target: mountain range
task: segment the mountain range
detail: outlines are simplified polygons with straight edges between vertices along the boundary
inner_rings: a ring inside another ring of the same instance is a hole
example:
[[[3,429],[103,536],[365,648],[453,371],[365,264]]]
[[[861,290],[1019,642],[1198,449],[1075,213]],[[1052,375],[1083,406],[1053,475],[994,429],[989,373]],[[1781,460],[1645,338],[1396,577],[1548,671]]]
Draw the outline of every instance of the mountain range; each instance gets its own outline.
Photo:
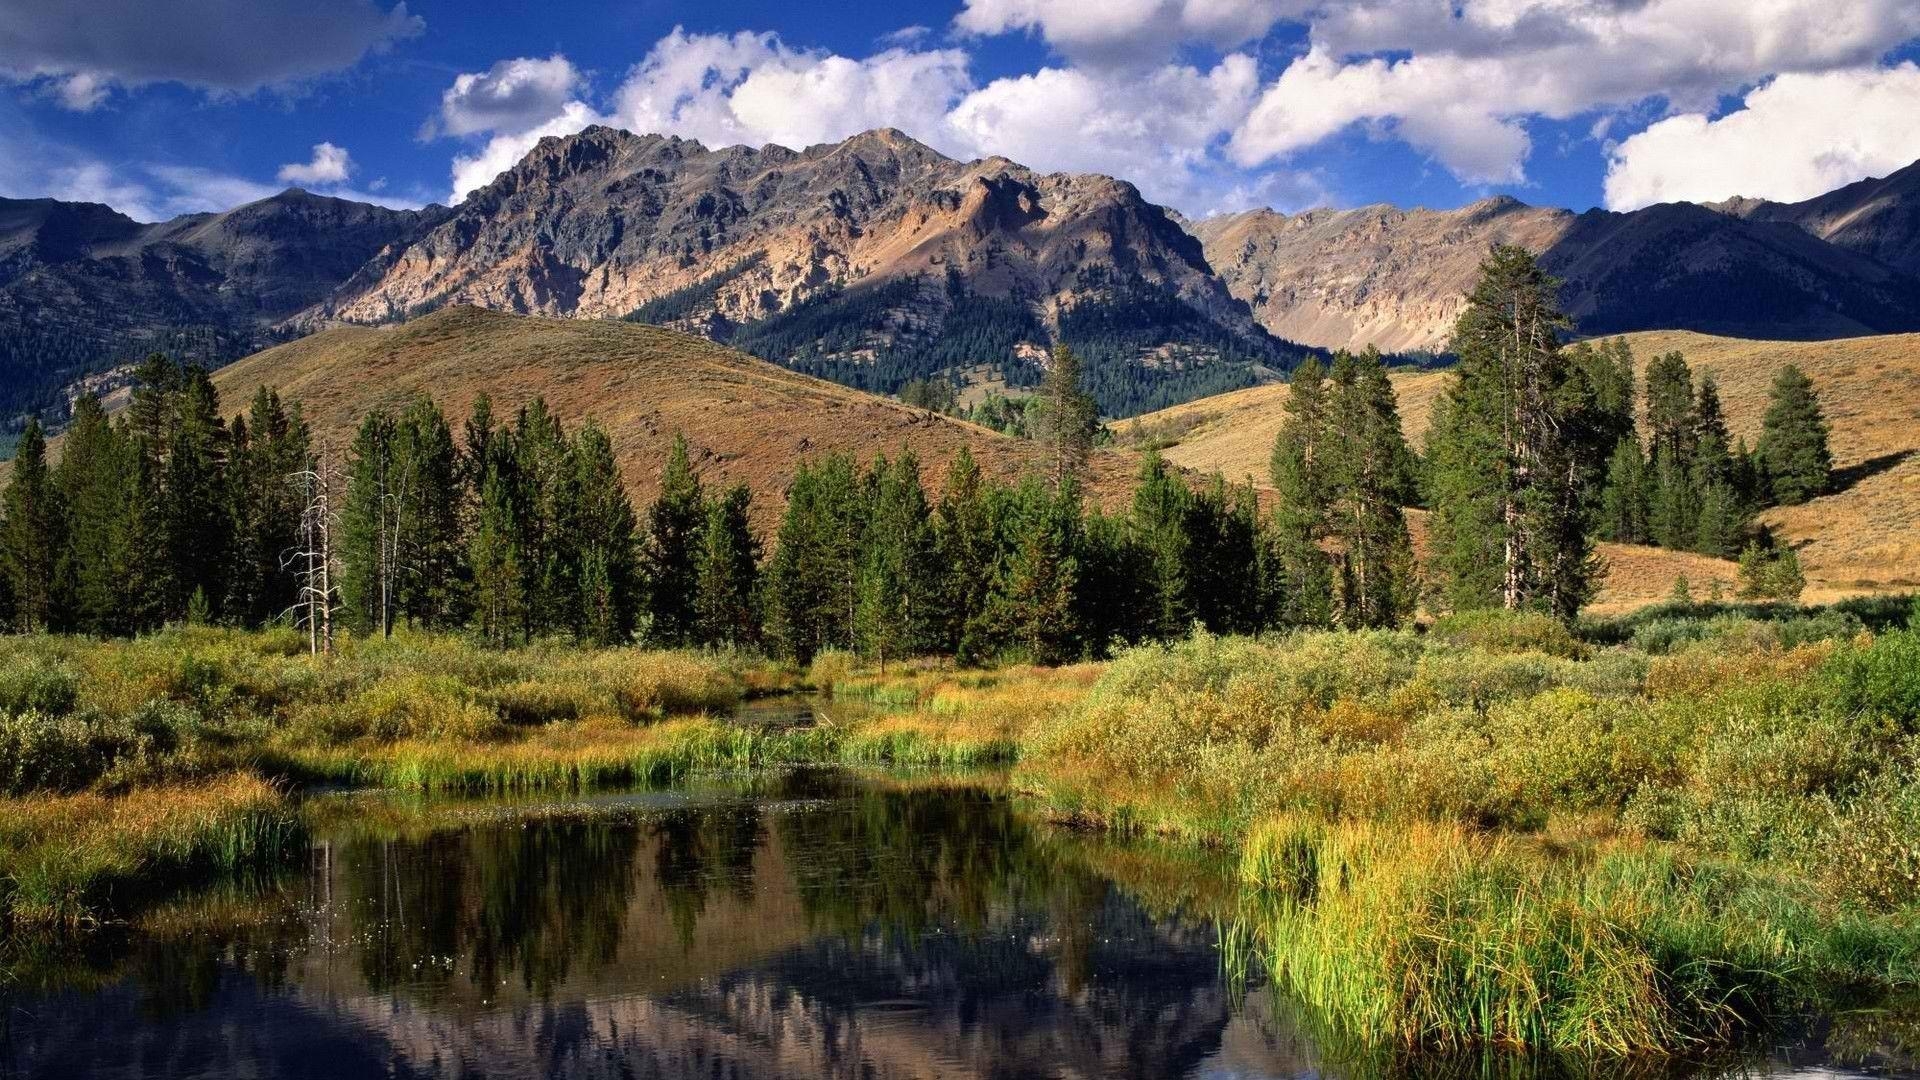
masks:
[[[1795,205],[1745,199],[1578,214],[1497,197],[1448,212],[1380,206],[1289,215],[1263,210],[1190,221],[1143,198],[1129,182],[1099,175],[1040,173],[1000,157],[962,163],[886,128],[798,151],[777,146],[710,149],[690,140],[599,128],[543,140],[518,163],[456,206],[402,212],[293,190],[229,211],[143,225],[98,204],[0,199],[0,413],[55,409],[80,382],[157,346],[213,364],[331,325],[395,322],[457,303],[543,316],[631,319],[690,331],[802,371],[881,393],[931,375],[1030,385],[1056,341],[1083,353],[1104,413],[1122,416],[1273,378],[1311,350],[1375,345],[1392,352],[1441,351],[1482,255],[1496,241],[1527,245],[1565,282],[1563,301],[1584,334],[1679,328],[1748,337],[1814,339],[1920,329],[1920,164]]]

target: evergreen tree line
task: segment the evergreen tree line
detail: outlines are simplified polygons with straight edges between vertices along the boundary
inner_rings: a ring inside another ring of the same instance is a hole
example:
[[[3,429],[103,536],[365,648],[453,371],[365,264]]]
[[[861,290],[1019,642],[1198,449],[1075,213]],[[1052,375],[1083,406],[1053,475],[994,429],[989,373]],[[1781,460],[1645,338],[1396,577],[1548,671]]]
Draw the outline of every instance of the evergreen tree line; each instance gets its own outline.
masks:
[[[309,434],[298,409],[263,387],[244,416],[224,421],[217,392],[202,368],[183,366],[157,353],[140,366],[130,405],[119,419],[111,421],[95,396],[76,401],[58,467],[49,467],[41,426],[31,420],[21,439],[10,485],[0,503],[0,599],[8,624],[22,629],[124,635],[187,619],[259,624],[287,610],[296,599],[294,578],[282,568],[283,555],[297,544],[301,511],[298,491],[287,479],[310,462]]]
[[[1812,381],[1795,365],[1783,366],[1775,377],[1759,443],[1753,448],[1730,439],[1716,383],[1710,371],[1696,382],[1683,354],[1672,352],[1654,358],[1648,365],[1644,395],[1648,431],[1644,445],[1637,432],[1625,431],[1609,459],[1598,522],[1601,537],[1613,541],[1653,544],[1730,559],[1756,538],[1753,517],[1767,506],[1800,504],[1825,490],[1832,466],[1827,428]],[[1612,346],[1624,359],[1625,345],[1617,342]]]
[[[1454,332],[1455,379],[1435,409],[1426,462],[1426,496],[1434,512],[1431,561],[1435,606],[1459,610],[1493,606],[1544,609],[1569,620],[1590,597],[1602,568],[1592,549],[1594,538],[1646,543],[1731,557],[1748,544],[1771,549],[1772,540],[1752,527],[1753,514],[1768,504],[1802,502],[1825,489],[1831,464],[1826,428],[1811,381],[1792,365],[1778,372],[1758,447],[1731,444],[1716,386],[1709,375],[1696,386],[1683,356],[1670,352],[1649,364],[1645,393],[1646,437],[1643,445],[1635,414],[1634,362],[1624,342],[1562,345],[1569,321],[1557,306],[1558,286],[1522,248],[1495,248]]]
[[[1648,373],[1646,487],[1628,484],[1639,449],[1632,359],[1622,344],[1563,346],[1555,283],[1519,248],[1490,255],[1453,340],[1461,362],[1436,411],[1425,469],[1402,438],[1394,391],[1378,352],[1306,361],[1296,372],[1270,465],[1276,505],[1265,514],[1252,487],[1215,478],[1200,488],[1150,453],[1124,510],[1090,507],[1079,487],[1098,422],[1078,355],[1057,348],[1031,411],[1033,434],[1049,451],[1044,471],[1012,485],[990,478],[963,452],[932,497],[910,452],[864,465],[839,455],[799,467],[768,559],[750,526],[751,498],[744,485],[709,493],[676,437],[656,500],[637,515],[623,488],[607,432],[590,422],[570,434],[538,399],[501,423],[482,394],[458,437],[430,398],[366,415],[345,455],[328,558],[337,564],[342,620],[368,633],[402,624],[475,631],[496,644],[562,634],[584,642],[764,646],[806,661],[824,649],[853,649],[880,661],[926,653],[1055,661],[1103,654],[1116,644],[1182,637],[1197,624],[1224,634],[1287,627],[1400,625],[1423,599],[1436,611],[1502,606],[1573,616],[1593,591],[1597,535],[1698,541],[1717,514],[1743,524],[1750,498],[1803,499],[1822,489],[1829,464],[1817,399],[1802,373],[1782,370],[1759,448],[1728,447],[1712,380],[1695,387],[1681,357],[1661,357]],[[127,414],[111,424],[96,400],[81,401],[59,468],[48,468],[41,431],[28,428],[0,512],[0,603],[18,628],[126,634],[183,618],[254,626],[286,615],[301,597],[289,553],[312,549],[313,477],[329,473],[299,414],[263,387],[247,416],[227,423],[206,373],[156,358],[143,367]],[[1419,580],[1403,509],[1424,497],[1433,510],[1428,582]]]

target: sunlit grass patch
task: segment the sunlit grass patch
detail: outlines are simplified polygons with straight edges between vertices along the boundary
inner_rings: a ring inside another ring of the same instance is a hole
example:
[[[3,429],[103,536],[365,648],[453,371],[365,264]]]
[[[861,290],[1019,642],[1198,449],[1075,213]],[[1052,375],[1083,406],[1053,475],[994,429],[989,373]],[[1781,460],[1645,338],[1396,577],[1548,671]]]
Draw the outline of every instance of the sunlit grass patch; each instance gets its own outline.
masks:
[[[281,790],[253,776],[235,775],[201,784],[144,788],[122,796],[90,794],[30,797],[0,801],[0,911],[12,927],[73,927],[116,914],[115,906],[148,889],[156,891],[201,877],[231,874],[271,865],[299,850],[305,838],[290,802]]]

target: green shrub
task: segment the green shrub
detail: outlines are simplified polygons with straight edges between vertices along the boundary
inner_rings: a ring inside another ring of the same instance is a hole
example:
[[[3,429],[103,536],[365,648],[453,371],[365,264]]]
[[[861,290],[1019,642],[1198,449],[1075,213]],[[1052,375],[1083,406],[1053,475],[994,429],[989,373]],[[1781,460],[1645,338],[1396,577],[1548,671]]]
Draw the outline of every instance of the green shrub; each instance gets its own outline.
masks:
[[[0,712],[22,713],[31,711],[48,716],[63,716],[73,710],[78,699],[78,678],[71,669],[62,664],[39,658],[0,663]]]
[[[1443,616],[1433,623],[1429,633],[1435,638],[1460,648],[1476,648],[1491,652],[1514,653],[1539,653],[1577,660],[1586,654],[1586,648],[1563,622],[1544,614],[1491,609],[1455,613]]]
[[[1901,631],[1884,634],[1863,645],[1848,643],[1837,650],[1821,672],[1821,683],[1832,709],[1890,720],[1909,732],[1920,731],[1920,632]]]
[[[850,678],[858,667],[857,657],[849,651],[835,649],[823,649],[815,655],[808,669],[806,680],[807,684],[824,693],[832,693],[836,685]]]

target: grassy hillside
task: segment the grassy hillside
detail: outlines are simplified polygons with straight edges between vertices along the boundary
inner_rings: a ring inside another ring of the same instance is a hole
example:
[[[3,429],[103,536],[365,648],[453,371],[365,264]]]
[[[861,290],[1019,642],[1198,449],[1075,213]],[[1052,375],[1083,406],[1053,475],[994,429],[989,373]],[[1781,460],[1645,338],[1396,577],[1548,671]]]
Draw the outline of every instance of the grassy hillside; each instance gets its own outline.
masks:
[[[1833,429],[1832,446],[1838,471],[1835,491],[1804,506],[1771,510],[1761,518],[1798,549],[1809,583],[1806,600],[1820,602],[1865,592],[1911,588],[1920,583],[1920,333],[1819,342],[1766,342],[1675,331],[1626,335],[1642,368],[1651,357],[1676,349],[1686,355],[1695,372],[1715,373],[1733,434],[1753,442],[1759,435],[1771,380],[1780,366],[1796,362],[1814,378]],[[1287,386],[1272,384],[1192,402],[1115,424],[1124,444],[1143,446],[1169,442],[1164,455],[1179,466],[1264,481],[1273,440],[1283,420]],[[1612,568],[1599,607],[1616,610],[1664,597],[1676,576],[1686,574],[1698,589],[1711,579],[1734,580],[1731,564],[1702,556],[1617,545],[1602,545]],[[1443,371],[1395,374],[1404,428],[1417,447],[1423,443],[1433,404],[1450,379]]]
[[[1773,373],[1784,363],[1797,363],[1814,379],[1831,427],[1837,481],[1832,492],[1800,507],[1770,509],[1761,518],[1797,549],[1809,579],[1807,599],[1817,602],[1851,594],[1920,586],[1920,334],[1890,335],[1823,342],[1746,341],[1686,332],[1651,332],[1627,336],[1638,359],[1677,349],[1686,355],[1696,373],[1710,369],[1719,381],[1732,433],[1752,443],[1759,435]]]
[[[631,496],[640,503],[653,498],[674,431],[685,432],[697,470],[708,484],[747,483],[756,496],[756,525],[771,530],[797,463],[839,450],[863,459],[909,447],[919,455],[930,482],[937,484],[950,458],[967,445],[985,469],[1011,480],[1038,462],[1038,448],[980,427],[792,372],[684,333],[625,322],[524,317],[457,306],[390,328],[335,328],[251,356],[217,372],[214,379],[229,409],[243,409],[258,385],[267,384],[304,403],[317,436],[344,447],[360,418],[373,407],[400,408],[417,389],[433,395],[457,427],[482,388],[493,396],[496,414],[503,416],[539,394],[569,426],[594,417],[610,432]],[[1124,492],[1136,465],[1131,453],[1102,452],[1093,463],[1095,491],[1110,498]]]

